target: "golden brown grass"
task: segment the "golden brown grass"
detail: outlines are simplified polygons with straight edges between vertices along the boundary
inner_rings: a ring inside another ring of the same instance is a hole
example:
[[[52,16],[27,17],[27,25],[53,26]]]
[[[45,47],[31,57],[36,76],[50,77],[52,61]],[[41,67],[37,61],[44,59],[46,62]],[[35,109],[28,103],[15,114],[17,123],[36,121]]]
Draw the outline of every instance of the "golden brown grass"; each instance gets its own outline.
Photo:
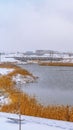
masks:
[[[36,98],[32,98],[25,94],[19,91],[15,88],[15,83],[11,80],[11,76],[16,74],[19,73],[26,75],[27,75],[27,71],[23,70],[26,72],[22,72],[24,71],[20,68],[15,66],[13,67],[14,66],[10,64],[9,66],[8,64],[8,67],[15,68],[17,68],[13,71],[15,72],[12,72],[6,76],[1,76],[0,79],[0,89],[4,89],[7,94],[8,92],[9,98],[10,98],[12,102],[10,104],[2,106],[2,107],[1,111],[4,112],[18,113],[19,112],[19,108],[20,106],[21,114],[26,115],[36,116],[46,118],[55,119],[69,121],[73,121],[73,107],[67,106],[54,106],[56,105],[52,106],[44,106],[38,103],[35,99]],[[2,65],[5,69],[6,67],[5,63],[4,65]],[[20,105],[19,103],[20,100]]]
[[[0,63],[0,68],[16,68],[18,67],[14,64],[8,63],[10,62],[6,62],[4,63]]]
[[[68,121],[73,121],[73,108],[68,106],[46,106],[48,107],[42,106],[43,105],[37,103],[35,99],[36,98],[32,98],[28,96],[25,94],[18,92],[17,93],[11,94],[10,95],[11,100],[12,98],[12,103],[8,105],[3,106],[1,111],[5,112],[18,113],[19,111],[19,99],[20,101],[20,106],[21,114],[26,115],[35,116],[45,118],[54,119]]]
[[[73,67],[73,63],[66,62],[68,63],[60,62],[39,62],[39,65],[44,66],[64,66],[69,67],[67,66],[72,67]]]
[[[11,68],[15,70],[11,72],[7,75],[9,76],[10,76],[10,77],[15,75],[18,74],[25,75],[29,75],[35,77],[33,75],[26,70],[21,68],[21,67],[14,65],[16,64],[6,63],[2,63],[1,65],[0,63],[0,68]]]

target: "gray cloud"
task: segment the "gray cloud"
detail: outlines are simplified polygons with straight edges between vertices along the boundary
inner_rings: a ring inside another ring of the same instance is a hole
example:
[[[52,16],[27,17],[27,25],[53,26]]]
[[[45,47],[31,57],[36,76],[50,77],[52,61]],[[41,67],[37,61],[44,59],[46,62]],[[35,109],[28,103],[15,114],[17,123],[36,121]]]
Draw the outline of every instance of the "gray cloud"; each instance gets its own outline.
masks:
[[[44,49],[50,49],[66,51],[72,51],[73,49],[73,20],[72,16],[73,12],[73,0],[43,0],[43,2],[34,3],[34,1],[32,0],[32,2],[28,1],[29,2],[23,2],[25,1],[21,0],[21,3],[15,2],[17,3],[14,3],[0,4],[0,45],[0,50],[9,51],[23,51],[27,50]]]

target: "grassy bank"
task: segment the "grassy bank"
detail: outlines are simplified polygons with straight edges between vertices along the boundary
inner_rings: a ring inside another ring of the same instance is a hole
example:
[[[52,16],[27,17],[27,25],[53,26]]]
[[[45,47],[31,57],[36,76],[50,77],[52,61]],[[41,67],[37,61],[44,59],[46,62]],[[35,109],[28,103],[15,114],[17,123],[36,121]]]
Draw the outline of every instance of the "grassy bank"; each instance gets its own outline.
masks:
[[[69,67],[73,67],[73,63],[65,62],[67,63],[61,62],[39,62],[39,65],[44,66],[62,66]]]
[[[38,104],[36,100],[34,99],[36,98],[32,98],[28,96],[25,94],[18,92],[18,91],[16,92],[12,90],[8,93],[10,94],[10,98],[12,101],[13,102],[8,105],[4,105],[1,110],[2,112],[6,112],[17,113],[19,112],[19,99],[20,101],[20,108],[21,114],[25,115],[36,116],[45,118],[54,119],[68,121],[73,121],[73,107],[65,106],[49,106],[45,107],[40,104]]]
[[[20,108],[21,114],[26,115],[36,116],[46,118],[55,119],[69,121],[73,121],[73,107],[67,106],[57,106],[59,105],[55,106],[54,105],[52,106],[46,106],[46,107],[38,103],[35,98],[31,98],[31,97],[27,95],[22,92],[21,92],[15,88],[15,82],[13,82],[11,77],[16,74],[19,73],[24,75],[28,75],[27,74],[32,76],[33,75],[28,72],[28,71],[21,69],[21,68],[11,64],[7,66],[7,64],[5,65],[6,64],[0,66],[0,67],[4,67],[4,68],[8,67],[15,68],[15,70],[7,75],[5,76],[1,76],[0,79],[0,89],[3,89],[8,95],[11,101],[10,104],[9,104],[2,106],[1,111],[4,112],[18,113],[19,111],[19,106]]]
[[[28,75],[34,77],[33,75],[26,70],[21,68],[21,67],[15,65],[10,63],[2,63],[4,64],[0,64],[0,68],[10,68],[15,70],[13,71],[7,75],[7,76],[11,77],[17,74],[20,74],[25,76]]]

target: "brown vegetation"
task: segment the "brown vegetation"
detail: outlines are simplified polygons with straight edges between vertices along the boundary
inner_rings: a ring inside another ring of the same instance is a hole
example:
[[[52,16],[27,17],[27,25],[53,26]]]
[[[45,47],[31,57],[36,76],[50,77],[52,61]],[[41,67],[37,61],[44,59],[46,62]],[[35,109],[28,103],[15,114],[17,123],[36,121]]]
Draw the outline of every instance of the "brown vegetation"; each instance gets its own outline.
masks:
[[[0,63],[0,68],[16,68],[18,67],[14,64],[8,63],[10,62],[6,62],[4,63]]]
[[[73,121],[73,108],[72,108],[68,106],[49,106],[45,107],[40,104],[37,103],[35,99],[36,98],[31,98],[25,94],[18,92],[15,94],[15,93],[10,95],[11,100],[12,98],[12,103],[8,105],[3,106],[1,111],[6,112],[17,113],[19,112],[19,108],[20,108],[21,114],[26,115],[35,116],[45,118],[54,119],[68,121]],[[19,103],[20,100],[20,105]]]
[[[6,63],[2,63],[1,65],[0,63],[0,68],[10,68],[15,70],[11,72],[7,75],[9,76],[10,76],[10,77],[15,75],[18,74],[25,75],[29,75],[35,77],[33,75],[26,70],[21,68],[21,67],[14,65],[16,64]]]
[[[67,66],[72,67],[73,67],[73,63],[66,62],[68,63],[60,62],[39,62],[39,65],[44,66],[62,66],[69,67]]]

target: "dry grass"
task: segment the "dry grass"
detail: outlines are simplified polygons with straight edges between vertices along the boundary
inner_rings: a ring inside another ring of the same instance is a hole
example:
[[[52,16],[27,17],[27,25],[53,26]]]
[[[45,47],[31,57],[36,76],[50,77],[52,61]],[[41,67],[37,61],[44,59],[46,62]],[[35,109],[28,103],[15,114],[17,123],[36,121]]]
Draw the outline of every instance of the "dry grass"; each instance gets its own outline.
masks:
[[[6,112],[17,113],[19,112],[19,99],[20,101],[20,106],[21,114],[26,115],[35,116],[45,118],[54,119],[68,121],[73,121],[73,108],[72,108],[68,106],[49,106],[45,107],[40,104],[38,104],[36,100],[34,99],[36,98],[32,98],[28,96],[25,94],[18,92],[17,93],[11,94],[10,95],[11,100],[12,98],[12,103],[10,105],[6,105],[2,107],[2,112]]]
[[[0,68],[9,68],[14,69],[14,71],[9,73],[8,76],[12,77],[13,76],[17,74],[25,75],[29,75],[35,77],[33,75],[26,70],[21,68],[21,67],[15,65],[10,63],[2,63],[4,64],[0,64]]]
[[[62,66],[69,67],[67,66],[72,67],[73,67],[73,63],[66,62],[68,63],[60,62],[39,62],[39,65],[44,66]]]
[[[10,68],[15,69],[11,72],[7,74],[9,75],[0,76],[0,88],[4,88],[7,92],[11,87],[12,85],[13,87],[15,83],[12,81],[12,76],[14,76],[18,74],[25,75],[23,76],[28,75],[29,75],[33,77],[35,77],[33,75],[26,70],[22,69],[22,68],[17,66],[13,64],[7,63],[3,63],[5,64],[0,64],[0,68]]]
[[[1,63],[0,66],[0,68],[17,68],[17,66],[8,62],[4,62],[6,63]]]
[[[0,88],[4,88],[5,89],[9,88],[14,85],[14,83],[9,76],[3,76],[1,77],[0,78]]]
[[[7,75],[9,76],[4,76],[0,77],[0,89],[4,89],[6,92],[7,94],[8,92],[9,98],[10,98],[12,102],[10,104],[6,105],[3,106],[1,110],[2,112],[6,112],[17,113],[19,112],[19,108],[20,106],[21,114],[26,115],[36,116],[45,118],[56,119],[60,120],[73,121],[73,107],[67,106],[46,106],[48,107],[43,106],[40,104],[38,104],[36,100],[34,99],[36,98],[32,98],[25,94],[21,92],[19,92],[16,88],[15,90],[15,85],[13,81],[12,82],[11,77],[14,73],[14,75],[18,73],[20,73],[26,75],[27,75],[27,71],[23,70],[26,72],[22,72],[24,71],[18,67],[14,66],[10,64],[10,65],[7,66],[12,68],[16,68],[15,71],[9,74]],[[6,67],[5,63],[4,65],[2,65],[5,69]],[[20,104],[19,102],[20,100]]]

